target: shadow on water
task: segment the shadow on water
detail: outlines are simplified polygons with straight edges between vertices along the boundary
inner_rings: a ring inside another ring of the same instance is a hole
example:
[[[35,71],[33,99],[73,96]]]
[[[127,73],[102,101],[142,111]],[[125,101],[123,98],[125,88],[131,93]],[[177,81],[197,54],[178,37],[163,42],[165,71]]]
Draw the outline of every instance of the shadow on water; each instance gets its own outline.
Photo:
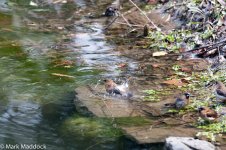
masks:
[[[126,58],[120,58],[117,53],[113,51],[114,47],[106,42],[104,34],[102,33],[103,27],[101,19],[92,20],[87,17],[87,14],[95,12],[98,7],[93,4],[99,3],[103,7],[109,3],[105,1],[91,1],[75,0],[69,3],[59,3],[53,4],[51,0],[46,1],[36,0],[37,6],[31,6],[29,0],[14,0],[4,1],[0,2],[0,39],[0,99],[1,103],[0,110],[0,143],[9,144],[45,144],[48,149],[148,149],[161,147],[161,145],[148,145],[140,146],[129,140],[121,134],[118,136],[109,136],[107,131],[122,132],[117,129],[112,129],[111,125],[104,122],[99,122],[94,119],[79,115],[75,110],[73,101],[74,97],[74,88],[83,84],[96,82],[101,76],[125,74],[130,73],[117,70],[117,64],[124,62],[129,62],[130,71],[135,68],[136,63]],[[74,118],[71,122],[76,132],[70,132],[71,126],[67,126],[67,121]],[[81,133],[83,126],[91,129]],[[94,137],[89,135],[90,132],[95,133]],[[58,76],[61,75],[67,75],[70,77]],[[89,126],[90,123],[95,126]]]

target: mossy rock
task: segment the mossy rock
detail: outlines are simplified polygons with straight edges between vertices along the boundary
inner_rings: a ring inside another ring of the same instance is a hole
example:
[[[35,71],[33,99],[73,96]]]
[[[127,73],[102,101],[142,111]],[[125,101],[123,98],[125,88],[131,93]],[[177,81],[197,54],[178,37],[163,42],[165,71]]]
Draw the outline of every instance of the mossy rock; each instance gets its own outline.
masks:
[[[121,136],[122,134],[120,130],[120,129],[113,127],[113,124],[112,124],[110,119],[98,118],[93,117],[95,118],[78,117],[76,116],[68,119],[62,124],[61,131],[66,135],[78,136],[79,135],[87,137],[106,137],[110,138],[115,137],[115,138]]]

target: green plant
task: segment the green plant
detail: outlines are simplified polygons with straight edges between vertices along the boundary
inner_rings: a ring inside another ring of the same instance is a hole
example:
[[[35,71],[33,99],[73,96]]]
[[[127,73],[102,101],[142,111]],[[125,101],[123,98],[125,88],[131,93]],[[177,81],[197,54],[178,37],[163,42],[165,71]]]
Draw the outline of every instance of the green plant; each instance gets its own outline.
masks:
[[[142,91],[146,94],[144,98],[144,101],[156,102],[160,101],[162,96],[170,94],[169,93],[169,91],[167,90],[156,90],[151,89],[147,90]]]

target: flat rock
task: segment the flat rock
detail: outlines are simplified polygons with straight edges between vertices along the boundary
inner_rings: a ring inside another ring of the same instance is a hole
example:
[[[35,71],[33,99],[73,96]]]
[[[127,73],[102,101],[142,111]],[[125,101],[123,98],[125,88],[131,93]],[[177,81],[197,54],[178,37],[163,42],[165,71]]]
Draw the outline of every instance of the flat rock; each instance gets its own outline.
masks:
[[[151,143],[163,143],[167,137],[174,136],[185,137],[189,136],[194,137],[197,131],[197,130],[193,128],[189,128],[181,126],[169,127],[153,127],[150,125],[151,126],[141,127],[122,127],[122,128],[127,135],[138,143],[140,144]]]
[[[140,109],[133,104],[128,101],[130,100],[123,99],[120,97],[111,97],[106,94],[104,94],[105,92],[104,87],[98,86],[98,90],[95,94],[87,87],[80,87],[75,90],[77,94],[75,100],[74,100],[77,110],[81,112],[82,113],[86,113],[87,111],[96,116],[101,117],[127,117],[142,116],[144,115]]]
[[[85,114],[89,113],[98,117],[110,117],[108,118],[115,117],[113,118],[121,117],[150,116],[150,115],[156,119],[149,125],[146,124],[141,126],[126,126],[120,125],[120,127],[125,133],[129,138],[135,141],[140,144],[155,143],[164,143],[166,138],[171,136],[186,137],[194,137],[199,130],[188,126],[186,126],[190,124],[185,124],[183,119],[171,117],[161,118],[158,111],[165,102],[171,101],[171,99],[167,99],[166,101],[161,101],[157,103],[151,103],[153,104],[139,102],[134,99],[129,100],[119,96],[110,96],[107,94],[103,85],[99,85],[97,88],[89,86],[85,86],[75,89],[76,95],[74,102],[77,110],[81,113]],[[184,119],[187,117],[183,117]]]
[[[206,141],[192,138],[193,137],[168,137],[167,139],[166,137],[165,145],[166,149],[171,150],[195,150],[193,149],[198,150],[214,150],[217,148],[214,145]]]

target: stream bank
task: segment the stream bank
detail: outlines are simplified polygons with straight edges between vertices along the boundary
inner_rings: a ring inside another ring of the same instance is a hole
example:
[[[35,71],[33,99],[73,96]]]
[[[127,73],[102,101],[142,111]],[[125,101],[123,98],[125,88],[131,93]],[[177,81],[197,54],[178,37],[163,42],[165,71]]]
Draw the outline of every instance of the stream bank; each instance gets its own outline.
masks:
[[[130,126],[123,126],[119,124],[118,125],[126,134],[129,137],[138,143],[142,144],[147,143],[163,143],[168,136],[188,136],[195,137],[199,134],[209,134],[200,129],[203,126],[197,125],[199,122],[197,108],[202,105],[208,105],[208,101],[213,98],[213,92],[204,86],[212,79],[224,81],[225,76],[224,69],[222,69],[212,77],[208,72],[208,68],[213,66],[214,60],[209,59],[209,54],[198,49],[184,54],[184,50],[178,52],[182,53],[176,53],[166,48],[161,49],[155,48],[157,44],[150,43],[150,36],[144,39],[139,37],[143,32],[132,31],[128,24],[136,25],[144,21],[139,20],[140,15],[133,8],[131,12],[127,11],[125,16],[129,23],[126,23],[123,17],[119,19],[107,29],[106,34],[109,42],[117,45],[115,49],[120,55],[137,61],[137,68],[131,71],[127,65],[130,63],[124,62],[119,65],[118,69],[122,71],[130,71],[130,78],[133,78],[132,85],[135,98],[126,102],[117,98],[116,99],[103,96],[105,92],[104,87],[98,82],[91,86],[93,90],[90,91],[88,87],[80,87],[76,89],[76,95],[75,104],[81,112],[87,111],[93,115],[100,117],[109,117],[115,119],[122,117],[126,117],[133,120],[133,116],[144,118],[149,120],[142,125],[133,124]],[[190,92],[196,96],[196,97],[191,100],[192,102],[191,106],[181,111],[169,110],[173,112],[162,111],[165,104],[175,101],[175,97],[183,93],[184,92]],[[150,13],[150,17],[155,24],[159,25],[163,25],[163,31],[166,30],[168,31],[178,26],[169,21],[166,23],[161,20],[154,20],[157,18],[161,18],[165,21],[164,17],[151,17],[151,15],[156,16],[166,15],[164,14],[154,12],[154,14]],[[220,142],[220,148],[225,149],[225,142],[224,129],[222,129],[223,136],[215,134],[217,139],[214,142],[217,146]],[[128,76],[122,74],[120,77],[110,76],[112,78],[117,82],[121,78],[128,78]],[[211,140],[212,137],[206,136],[205,135],[200,139]],[[166,40],[166,42],[170,43],[169,39],[165,39],[161,37],[160,40]],[[219,40],[225,37],[221,33],[219,36]],[[145,90],[152,94],[148,97],[148,94],[144,92]],[[221,49],[223,57],[225,57],[223,48]],[[202,57],[206,55],[208,59]],[[222,109],[226,108],[223,104]],[[224,64],[219,64],[223,67],[224,67]],[[224,121],[219,125],[223,127],[222,125]],[[95,93],[91,92],[95,89]],[[154,48],[151,46],[155,44]],[[197,52],[199,54],[193,54]],[[202,56],[200,57],[200,51]],[[158,38],[158,36],[153,37]]]

